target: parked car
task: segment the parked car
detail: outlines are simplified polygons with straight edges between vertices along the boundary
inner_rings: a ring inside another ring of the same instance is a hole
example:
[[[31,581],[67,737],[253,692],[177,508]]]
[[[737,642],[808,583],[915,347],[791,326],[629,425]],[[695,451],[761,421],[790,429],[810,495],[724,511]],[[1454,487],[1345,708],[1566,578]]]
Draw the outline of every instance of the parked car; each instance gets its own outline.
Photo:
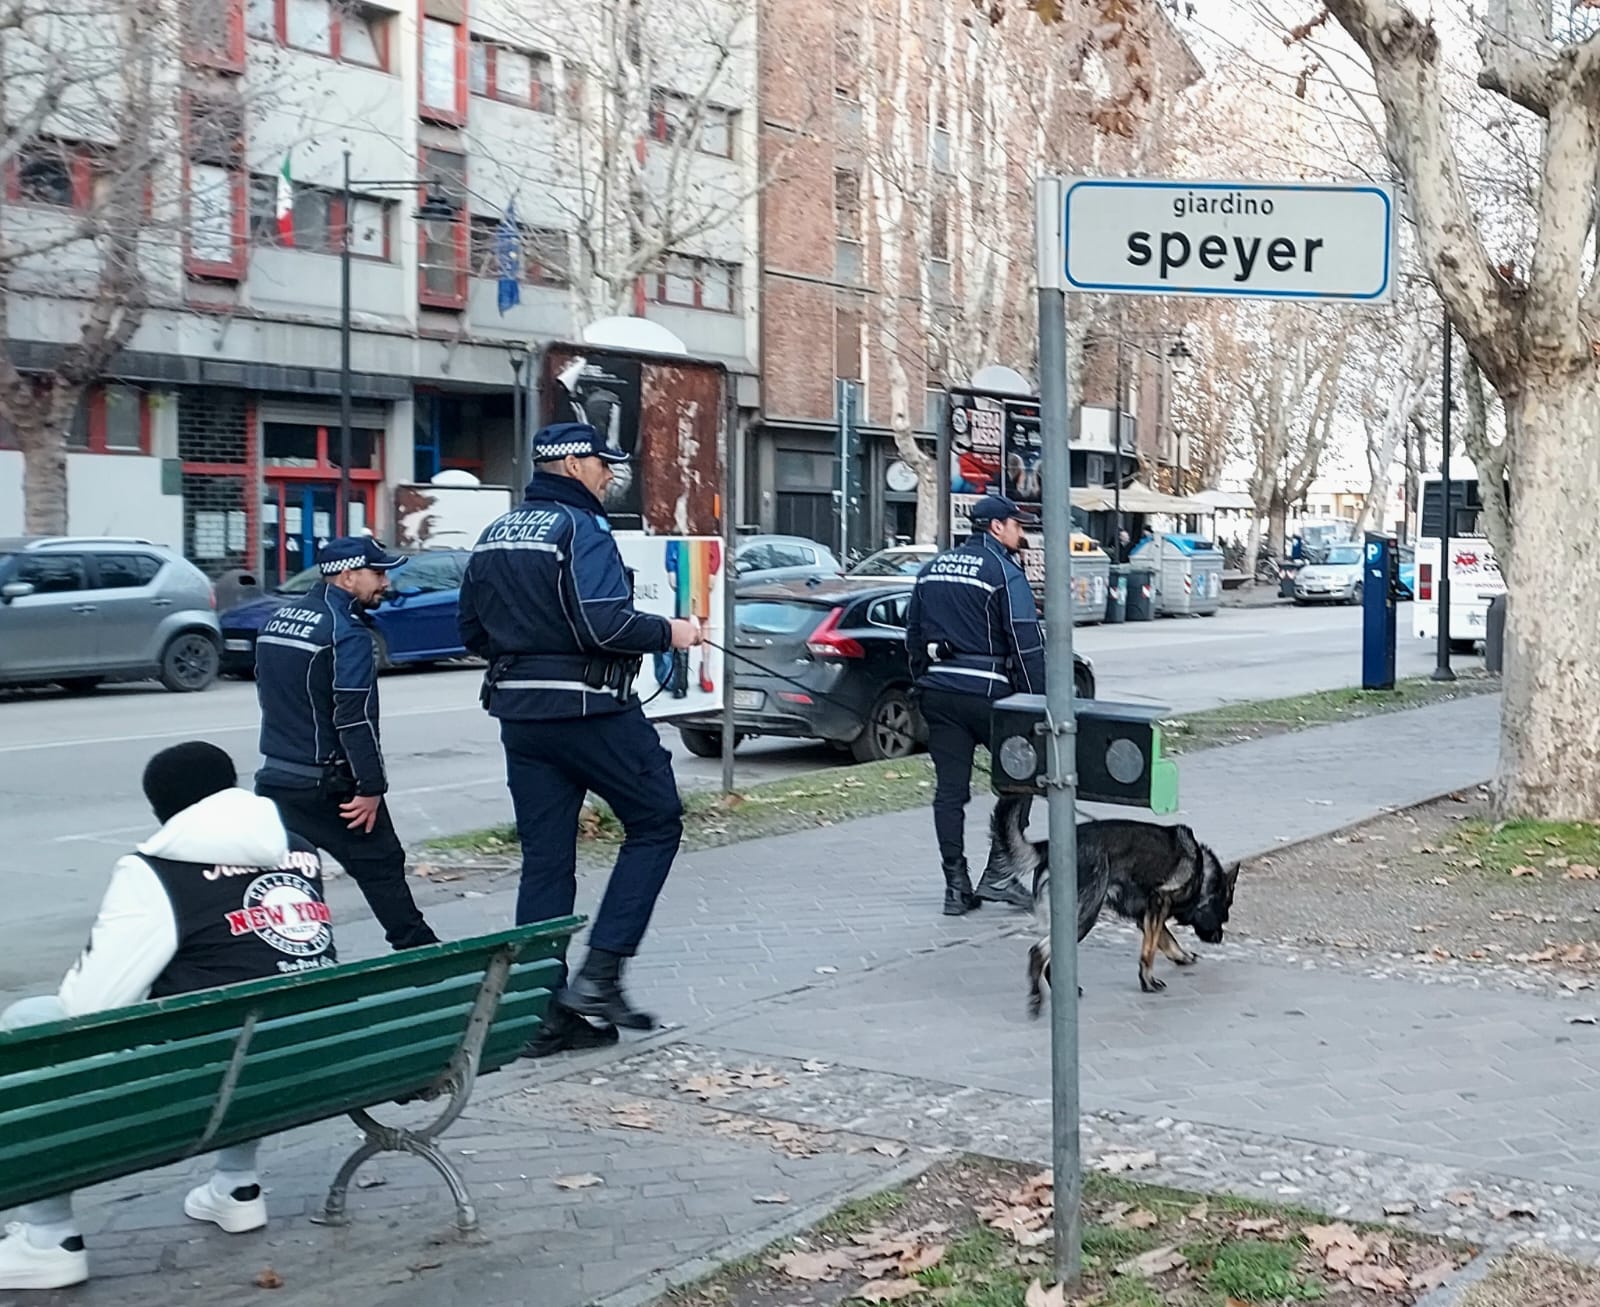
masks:
[[[433,550],[411,555],[407,563],[390,574],[391,589],[372,615],[375,658],[380,671],[407,664],[420,664],[465,656],[457,628],[460,586],[471,551],[464,550]],[[261,628],[285,598],[306,593],[322,578],[314,566],[294,575],[271,593],[230,609],[221,615],[223,674],[246,677],[254,674],[256,638]]]
[[[756,535],[742,538],[735,544],[735,574],[739,581],[758,578],[764,580],[802,579],[815,576],[832,577],[842,574],[844,570],[835,555],[826,547],[815,541],[802,537],[782,535]]]
[[[1362,596],[1363,546],[1356,543],[1330,544],[1322,561],[1310,563],[1300,569],[1294,580],[1294,602],[1299,605],[1315,602],[1361,603]]]
[[[174,550],[137,537],[37,537],[0,539],[0,684],[56,683],[71,691],[87,691],[108,680],[159,679],[172,692],[205,690],[218,674],[220,636],[211,581]]]
[[[824,740],[864,762],[904,757],[925,744],[926,730],[908,695],[911,687],[904,633],[912,587],[908,578],[856,581],[842,578],[823,582],[798,581],[742,586],[737,591],[732,651],[738,653],[734,673],[735,743],[759,735]],[[682,720],[679,732],[688,751],[702,758],[722,755],[721,715],[708,714]],[[1093,666],[1079,655],[1076,659],[1076,684],[1080,697],[1094,697]]]
[[[938,546],[931,544],[907,544],[884,548],[867,557],[849,569],[847,576],[858,577],[915,576],[926,563],[938,553]]]

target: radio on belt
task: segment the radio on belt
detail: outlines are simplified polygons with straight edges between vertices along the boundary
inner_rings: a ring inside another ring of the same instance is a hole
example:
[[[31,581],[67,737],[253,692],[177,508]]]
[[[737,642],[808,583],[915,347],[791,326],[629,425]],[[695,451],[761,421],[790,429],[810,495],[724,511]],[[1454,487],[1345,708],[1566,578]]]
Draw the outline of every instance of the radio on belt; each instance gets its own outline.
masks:
[[[1176,763],[1161,756],[1161,734],[1158,722],[1165,708],[1080,699],[1076,704],[1078,796],[1081,801],[1147,808],[1160,816],[1178,809],[1178,775]],[[1015,694],[994,702],[992,711],[991,784],[997,794],[1044,794],[1047,768],[1046,696],[1035,694]]]

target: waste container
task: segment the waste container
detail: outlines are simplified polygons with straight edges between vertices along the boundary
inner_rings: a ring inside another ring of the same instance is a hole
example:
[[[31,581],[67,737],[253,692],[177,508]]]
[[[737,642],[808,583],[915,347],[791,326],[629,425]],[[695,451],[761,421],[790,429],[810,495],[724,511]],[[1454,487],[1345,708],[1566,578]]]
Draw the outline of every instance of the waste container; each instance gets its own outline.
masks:
[[[1147,568],[1128,564],[1125,571],[1127,589],[1125,621],[1129,622],[1150,621],[1155,617],[1154,573]]]
[[[1071,541],[1072,561],[1072,596],[1073,620],[1075,625],[1099,623],[1107,620],[1107,612],[1111,565],[1109,556],[1089,537],[1074,533]]]
[[[243,603],[258,598],[261,592],[258,578],[253,571],[246,569],[233,569],[218,576],[213,583],[217,612],[222,613]]]
[[[1133,560],[1153,569],[1155,575],[1156,609],[1158,615],[1214,615],[1220,606],[1223,555],[1211,540],[1177,532],[1145,538],[1137,545],[1132,554]]]
[[[1507,595],[1501,594],[1490,600],[1486,616],[1484,651],[1485,669],[1489,674],[1503,674]]]
[[[1113,564],[1110,569],[1105,612],[1105,621],[1109,624],[1123,623],[1126,619],[1128,595],[1128,578],[1126,565]]]
[[[1279,598],[1293,598],[1295,594],[1295,589],[1298,573],[1308,562],[1304,559],[1291,559],[1280,562],[1278,566],[1279,574]]]

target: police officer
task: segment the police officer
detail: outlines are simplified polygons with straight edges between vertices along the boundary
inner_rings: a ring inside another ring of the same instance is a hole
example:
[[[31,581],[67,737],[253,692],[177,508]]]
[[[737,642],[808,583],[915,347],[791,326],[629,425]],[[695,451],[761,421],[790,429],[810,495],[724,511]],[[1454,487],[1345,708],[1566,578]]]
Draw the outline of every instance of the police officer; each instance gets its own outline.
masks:
[[[996,494],[977,499],[970,512],[972,534],[966,543],[936,556],[920,569],[909,606],[906,641],[911,668],[936,773],[933,813],[945,884],[944,915],[962,915],[989,899],[1029,906],[1032,899],[1021,885],[997,883],[988,872],[974,893],[965,856],[964,811],[969,798],[974,748],[990,743],[991,702],[1017,692],[1044,693],[1044,659],[1034,596],[1016,556],[1023,543],[1022,526],[1036,524],[1012,501]]]
[[[387,779],[380,743],[378,690],[369,611],[378,605],[388,586],[388,572],[404,563],[404,556],[388,553],[371,537],[344,537],[327,542],[317,561],[323,579],[305,594],[287,599],[266,622],[256,640],[256,677],[262,720],[256,793],[275,801],[287,830],[333,855],[359,886],[394,950],[438,942],[414,900],[405,878],[405,856],[384,801]]]
[[[632,1007],[620,985],[623,964],[637,950],[680,843],[682,810],[668,754],[632,689],[644,656],[696,646],[702,637],[694,623],[639,612],[633,605],[632,584],[601,507],[617,466],[628,460],[588,423],[560,423],[541,429],[532,442],[535,471],[521,505],[489,525],[475,547],[460,593],[459,622],[464,646],[490,661],[483,689],[484,706],[499,722],[523,860],[515,920],[521,924],[567,915],[576,901],[576,829],[586,790],[599,795],[620,818],[626,835],[593,925],[585,964],[558,995],[544,1029],[527,1051],[531,1057],[616,1041],[616,1026],[650,1030],[654,1017]]]

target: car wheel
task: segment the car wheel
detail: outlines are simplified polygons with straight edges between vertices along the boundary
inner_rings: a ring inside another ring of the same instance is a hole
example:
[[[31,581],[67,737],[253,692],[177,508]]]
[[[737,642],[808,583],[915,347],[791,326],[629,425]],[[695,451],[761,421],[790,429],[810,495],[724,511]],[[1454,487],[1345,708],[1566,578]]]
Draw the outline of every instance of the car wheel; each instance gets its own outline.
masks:
[[[1085,700],[1092,700],[1096,694],[1092,674],[1082,667],[1077,667],[1074,673],[1074,693],[1077,698]]]
[[[1355,605],[1361,605],[1363,596],[1363,585],[1359,582],[1353,586],[1352,592],[1351,603]]]
[[[83,676],[79,677],[63,678],[56,683],[65,691],[72,694],[81,694],[93,691],[103,682],[103,678],[96,676]]]
[[[374,630],[370,632],[372,643],[375,670],[380,673],[393,670],[395,665],[390,656],[386,640],[380,632]]]
[[[160,681],[171,692],[194,692],[204,690],[214,682],[218,674],[220,655],[215,641],[203,632],[191,631],[176,635],[167,645],[162,655]]]
[[[892,687],[882,693],[869,712],[865,728],[852,744],[851,751],[857,762],[887,761],[906,757],[916,750],[917,744],[916,718],[910,700],[904,690]]]
[[[723,737],[720,729],[715,730],[689,727],[679,727],[681,741],[692,755],[703,758],[720,758],[723,754]],[[737,733],[734,738],[735,749],[745,737]]]

